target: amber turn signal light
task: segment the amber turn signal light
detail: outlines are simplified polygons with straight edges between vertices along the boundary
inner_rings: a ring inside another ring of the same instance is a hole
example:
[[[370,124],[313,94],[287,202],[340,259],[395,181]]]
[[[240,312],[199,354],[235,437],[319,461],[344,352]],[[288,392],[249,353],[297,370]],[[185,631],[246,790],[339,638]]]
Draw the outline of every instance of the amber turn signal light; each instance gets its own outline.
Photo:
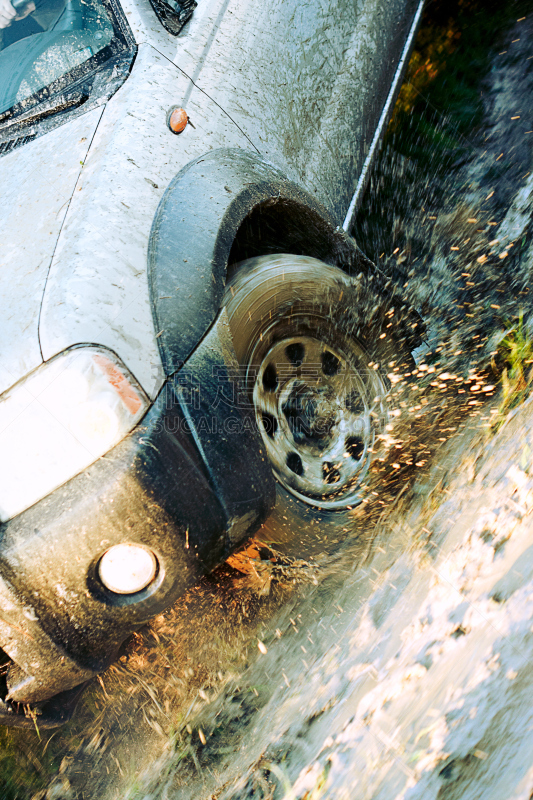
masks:
[[[178,134],[182,132],[187,125],[189,120],[187,112],[181,107],[174,106],[169,111],[167,115],[167,122],[168,126],[173,133]]]

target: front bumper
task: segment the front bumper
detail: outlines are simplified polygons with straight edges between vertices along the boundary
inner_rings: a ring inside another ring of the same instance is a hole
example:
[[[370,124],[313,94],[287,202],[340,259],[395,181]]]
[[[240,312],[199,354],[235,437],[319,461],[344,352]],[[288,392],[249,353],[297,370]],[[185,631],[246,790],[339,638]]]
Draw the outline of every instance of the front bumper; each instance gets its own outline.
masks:
[[[40,726],[66,721],[58,693],[72,689],[109,666],[123,641],[135,630],[166,608],[202,575],[220,562],[264,521],[275,499],[273,478],[248,410],[236,403],[238,371],[224,313],[186,364],[167,383],[140,425],[104,457],[31,508],[4,524],[0,530],[0,647],[11,659],[0,687],[0,723],[29,724],[22,704],[32,704]],[[132,595],[118,595],[106,590],[97,577],[97,562],[109,547],[124,542],[144,545],[155,553],[159,567],[157,576],[147,588]],[[63,695],[66,708],[76,691]]]

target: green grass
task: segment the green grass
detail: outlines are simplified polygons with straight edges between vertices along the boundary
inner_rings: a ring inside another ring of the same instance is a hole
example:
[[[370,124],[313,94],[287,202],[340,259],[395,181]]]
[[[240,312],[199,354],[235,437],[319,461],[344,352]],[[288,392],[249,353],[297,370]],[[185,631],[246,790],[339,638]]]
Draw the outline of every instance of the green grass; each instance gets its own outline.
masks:
[[[50,748],[46,748],[46,743],[50,738],[51,732],[37,745],[37,734],[30,733],[26,730],[17,730],[0,727],[0,770],[1,800],[28,800],[35,792],[46,787],[52,775],[56,774],[59,766]]]
[[[524,324],[522,311],[512,325],[502,332],[497,351],[497,365],[501,371],[502,399],[497,420],[494,426],[499,427],[509,412],[513,410],[527,399],[533,388],[533,338]]]

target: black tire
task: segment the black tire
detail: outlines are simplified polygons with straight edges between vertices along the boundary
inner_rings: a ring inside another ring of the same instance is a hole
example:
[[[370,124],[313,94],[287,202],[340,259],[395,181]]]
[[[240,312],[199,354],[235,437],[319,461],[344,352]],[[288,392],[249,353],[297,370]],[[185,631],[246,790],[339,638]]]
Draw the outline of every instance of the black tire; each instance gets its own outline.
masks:
[[[257,423],[277,480],[286,491],[306,506],[324,510],[346,509],[358,504],[371,459],[379,452],[382,438],[390,421],[390,375],[409,359],[395,336],[394,310],[387,307],[387,301],[376,297],[372,277],[361,275],[353,279],[340,270],[310,257],[281,254],[251,259],[238,265],[226,289],[225,302],[237,357],[242,368],[248,394],[254,406]]]

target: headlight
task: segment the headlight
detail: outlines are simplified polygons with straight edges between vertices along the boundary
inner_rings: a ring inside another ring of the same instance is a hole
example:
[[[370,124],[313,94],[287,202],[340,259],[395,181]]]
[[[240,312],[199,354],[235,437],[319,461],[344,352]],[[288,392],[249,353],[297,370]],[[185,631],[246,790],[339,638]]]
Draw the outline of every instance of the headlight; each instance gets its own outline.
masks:
[[[20,513],[80,472],[120,441],[143,416],[149,405],[148,399],[139,385],[114,355],[100,348],[84,347],[68,351],[42,365],[0,397],[0,521],[5,521]]]

